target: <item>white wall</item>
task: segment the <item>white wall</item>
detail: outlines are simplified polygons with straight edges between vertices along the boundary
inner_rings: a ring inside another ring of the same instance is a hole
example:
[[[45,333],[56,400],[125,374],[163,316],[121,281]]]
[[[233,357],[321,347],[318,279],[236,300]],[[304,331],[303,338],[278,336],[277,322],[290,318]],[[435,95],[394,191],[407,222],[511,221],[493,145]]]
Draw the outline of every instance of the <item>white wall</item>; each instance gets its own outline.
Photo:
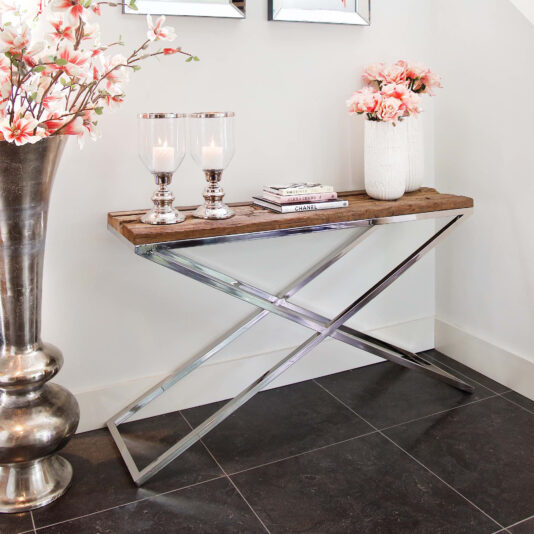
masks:
[[[436,103],[436,177],[438,188],[449,188],[475,198],[475,215],[454,235],[440,247],[437,253],[437,347],[529,396],[534,397],[534,256],[532,212],[534,193],[534,113],[532,105],[534,42],[534,26],[507,0],[442,0],[437,4],[436,67],[443,75],[445,87]]]
[[[229,201],[247,199],[265,183],[300,178],[329,182],[339,189],[362,188],[362,122],[347,116],[343,101],[360,85],[359,78],[364,63],[380,60],[390,61],[403,57],[429,61],[431,2],[384,0],[374,2],[372,27],[267,22],[267,0],[248,0],[246,20],[171,18],[183,47],[202,57],[199,64],[186,64],[175,57],[146,63],[127,90],[127,102],[117,113],[102,117],[103,138],[79,151],[74,141],[66,150],[53,193],[45,271],[43,339],[58,345],[65,354],[65,366],[56,380],[70,388],[82,401],[82,429],[96,427],[144,387],[182,363],[252,311],[249,306],[137,257],[106,230],[106,212],[147,207],[153,186],[136,155],[136,113],[140,111],[230,109],[238,113],[238,152],[224,179]],[[332,316],[402,259],[432,231],[431,223],[411,223],[378,230],[377,234],[299,298],[300,302]],[[210,262],[264,284],[274,291],[345,238],[340,232],[217,247],[195,252]],[[434,262],[429,256],[354,319],[353,324],[366,330],[404,323],[381,333],[416,350],[431,347],[434,308]],[[275,318],[265,320],[265,328],[247,335],[221,357],[228,360],[266,353],[246,366],[227,364],[233,373],[216,387],[212,380],[223,373],[192,376],[193,394],[162,406],[161,411],[221,398],[256,377],[277,349],[294,346],[310,332]],[[328,365],[302,362],[292,374],[292,381],[372,361],[354,352],[335,363],[341,352],[333,343],[322,350],[329,357]],[[104,28],[111,40],[121,33],[126,43],[136,44],[146,33],[144,16],[122,15],[118,10],[109,15]],[[181,204],[199,203],[203,185],[201,175],[189,157],[177,175],[174,190]],[[432,184],[432,107],[428,101],[429,171],[427,186]]]
[[[533,24],[534,22],[534,3],[530,0],[510,0]]]

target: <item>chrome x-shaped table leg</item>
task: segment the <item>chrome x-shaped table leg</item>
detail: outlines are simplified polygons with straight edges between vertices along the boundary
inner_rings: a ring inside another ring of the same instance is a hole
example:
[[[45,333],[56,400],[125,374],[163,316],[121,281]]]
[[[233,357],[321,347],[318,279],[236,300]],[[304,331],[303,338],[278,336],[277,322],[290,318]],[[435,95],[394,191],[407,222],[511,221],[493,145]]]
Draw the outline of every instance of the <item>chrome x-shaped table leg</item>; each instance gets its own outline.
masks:
[[[438,243],[464,215],[457,215],[383,278],[332,320],[292,303],[288,299],[345,255],[373,231],[375,227],[371,226],[349,240],[330,254],[316,266],[300,277],[288,288],[276,296],[205,266],[177,252],[175,248],[167,248],[163,245],[145,254],[148,259],[259,307],[261,310],[249,318],[212,346],[208,351],[188,362],[142,395],[108,421],[108,426],[135,483],[140,486],[193,445],[257,393],[264,388],[325,339],[331,337],[404,366],[421,371],[462,390],[472,393],[473,387],[415,354],[348,327],[344,324],[391,284]],[[270,313],[273,313],[314,330],[314,334],[239,394],[143,469],[138,469],[117,427],[137,412],[213,356]]]

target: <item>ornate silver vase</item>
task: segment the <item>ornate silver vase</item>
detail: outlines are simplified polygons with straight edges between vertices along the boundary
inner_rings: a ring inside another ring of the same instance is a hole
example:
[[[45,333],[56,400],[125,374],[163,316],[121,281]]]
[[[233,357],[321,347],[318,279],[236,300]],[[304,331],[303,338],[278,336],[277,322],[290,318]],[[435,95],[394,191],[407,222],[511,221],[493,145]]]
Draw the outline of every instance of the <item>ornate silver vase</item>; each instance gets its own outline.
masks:
[[[0,512],[8,513],[24,511],[46,505],[60,496],[68,489],[72,476],[72,467],[65,459],[56,454],[68,441],[76,430],[79,418],[79,408],[73,395],[61,386],[47,382],[61,369],[63,359],[60,350],[40,340],[42,277],[49,198],[54,176],[65,142],[63,137],[51,137],[32,144],[18,146],[0,140]]]

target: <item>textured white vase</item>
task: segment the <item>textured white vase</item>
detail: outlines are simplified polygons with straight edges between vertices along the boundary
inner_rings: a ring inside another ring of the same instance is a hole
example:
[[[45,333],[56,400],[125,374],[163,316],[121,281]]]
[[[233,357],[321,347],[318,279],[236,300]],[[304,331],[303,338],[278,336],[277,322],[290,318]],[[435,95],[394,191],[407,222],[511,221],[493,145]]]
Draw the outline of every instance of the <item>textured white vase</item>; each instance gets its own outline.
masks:
[[[365,186],[366,192],[370,197],[381,200],[392,200],[400,198],[404,194],[408,175],[408,164],[407,141],[406,121],[400,122],[395,126],[391,123],[365,120],[365,148],[364,152],[365,172]]]
[[[424,143],[423,120],[418,117],[410,117],[403,122],[406,124],[408,149],[408,175],[406,183],[406,192],[410,192],[419,189],[423,185],[424,177]]]

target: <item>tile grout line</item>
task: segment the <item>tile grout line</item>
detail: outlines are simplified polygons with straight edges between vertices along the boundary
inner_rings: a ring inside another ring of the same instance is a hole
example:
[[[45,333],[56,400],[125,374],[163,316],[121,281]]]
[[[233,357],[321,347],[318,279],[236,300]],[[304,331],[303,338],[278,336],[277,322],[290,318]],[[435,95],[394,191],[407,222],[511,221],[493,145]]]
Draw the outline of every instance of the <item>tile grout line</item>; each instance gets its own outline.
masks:
[[[522,524],[532,519],[534,519],[534,515],[532,515],[519,521],[513,524],[507,526],[506,528],[511,528]]]
[[[425,416],[371,431],[349,438],[294,454],[287,457],[280,458],[233,472],[228,474],[231,476],[270,465],[307,454],[326,449],[327,448],[342,444],[364,437],[371,435],[403,425],[418,421],[437,415],[473,404],[482,402],[499,396],[499,394],[495,394],[482,399],[478,399],[469,403],[438,412],[433,413]],[[352,413],[358,416],[361,420],[367,424],[370,424],[358,414],[348,408]],[[327,393],[331,396],[330,392]],[[323,387],[318,384],[318,386]]]
[[[271,534],[270,531],[261,519],[252,506],[232,479],[228,474],[202,439],[199,439],[200,442],[227,479],[234,488],[265,530],[269,534]],[[184,420],[191,430],[194,430],[188,419],[187,419],[180,409],[180,415]]]
[[[433,416],[442,414],[481,402],[500,396],[498,393],[479,399],[457,406],[436,412],[423,416],[384,427],[380,428],[376,427],[369,422],[334,395],[318,382],[314,379],[312,379],[317,385],[326,391],[351,412],[359,417],[363,421],[375,429],[375,432],[379,432],[383,431],[414,422],[420,421]]]
[[[229,476],[239,475],[239,474],[271,465],[280,462],[287,460],[296,458],[301,456],[319,451],[332,447],[339,445],[378,433],[378,431],[374,430],[369,432],[343,440],[333,443],[329,444],[291,455],[287,457],[281,458],[274,460],[261,464],[236,471],[229,474]]]
[[[53,523],[49,523],[39,527],[35,527],[36,531],[66,523],[72,522],[81,519],[120,508],[128,506],[177,492],[224,478],[224,475],[220,475],[203,481],[191,484],[175,489],[155,494],[107,508],[102,509],[92,512],[60,521]]]
[[[534,412],[523,406],[505,396],[505,394],[509,393],[510,391],[513,392],[515,391],[511,390],[507,391],[509,392],[505,392],[499,395],[502,398],[508,402],[511,403],[527,412],[534,415]]]
[[[273,464],[338,445],[364,437],[405,424],[421,420],[432,416],[486,400],[501,395],[496,394],[489,397],[470,402],[464,405],[455,407],[439,412],[380,429],[378,429],[333,443],[318,447],[289,456],[230,473],[226,473],[222,467],[202,440],[201,441],[207,451],[221,470],[223,474],[217,477],[210,478],[210,479],[152,495],[124,503],[111,507],[102,509],[54,523],[46,524],[37,528],[32,512],[31,513],[33,532],[37,534],[37,531],[48,527],[77,520],[86,517],[130,505],[150,499],[186,489],[222,478],[227,477],[245,501],[247,501],[230,477],[245,472]],[[358,414],[334,397],[338,401],[367,424],[374,428],[376,428]],[[181,412],[180,413],[189,427],[192,428],[189,422]],[[314,379],[311,380],[323,389],[326,389]],[[246,502],[256,516],[257,515],[248,502]],[[331,392],[324,390],[331,396]],[[258,516],[259,522],[263,523]]]
[[[340,403],[359,417],[376,430],[382,436],[418,464],[462,498],[471,505],[478,510],[502,529],[506,528],[456,489],[435,473],[428,467],[403,448],[368,421],[347,405],[331,392],[320,384],[317,384],[321,387]]]
[[[228,476],[232,476],[271,465],[280,462],[325,449],[371,435],[403,425],[418,421],[437,415],[461,408],[465,406],[482,402],[499,396],[496,392],[494,395],[473,401],[469,403],[451,408],[414,419],[392,425],[354,436],[343,440],[317,447],[291,455],[287,457],[278,458],[274,460],[229,473]],[[358,414],[349,408],[346,408],[367,424],[370,424]],[[313,378],[312,381],[316,382]],[[318,383],[317,385],[322,388]],[[331,396],[330,392],[327,393]],[[216,459],[214,460],[218,463]]]
[[[500,393],[489,387],[470,377],[461,371],[439,360],[439,359],[423,353],[423,360],[425,356],[430,359],[430,362],[437,366],[443,366],[448,369],[448,370],[459,374],[464,378],[498,395],[502,395],[511,391],[509,389],[501,393]],[[488,377],[485,377],[491,380],[493,380]]]
[[[500,526],[499,523],[433,472],[401,447],[382,432],[396,427],[425,419],[430,417],[497,397],[501,397],[508,402],[530,413],[534,413],[503,395],[514,391],[510,389],[499,394],[486,386],[444,363],[436,362],[447,368],[486,389],[494,393],[494,395],[445,410],[379,429],[373,425],[339,399],[314,379],[310,380],[315,383],[346,408],[375,430],[337,442],[262,464],[228,474],[222,467],[202,440],[201,443],[221,470],[223,474],[217,477],[146,497],[71,518],[56,523],[52,523],[37,527],[32,511],[30,515],[32,523],[32,530],[24,532],[37,534],[38,530],[65,523],[105,512],[176,492],[207,483],[223,478],[227,478],[268,533],[269,531],[232,479],[231,476],[283,461],[338,445],[377,433],[381,435],[410,457],[489,518]],[[507,527],[502,527],[498,532],[508,532],[507,528],[513,527],[529,520],[532,516]],[[180,410],[180,414],[191,429],[192,427]]]
[[[465,379],[475,383],[476,384],[496,394],[493,396],[500,396],[505,400],[534,415],[534,412],[527,408],[504,396],[511,392],[515,392],[514,390],[508,389],[502,392],[497,392],[490,387],[482,384],[476,380],[468,376],[460,371],[445,363],[441,362],[438,358],[434,358],[430,355],[424,354],[432,363],[443,366],[452,372],[457,373],[464,377]]]
[[[36,534],[36,526],[32,510],[30,510],[30,516],[32,524],[33,532],[35,534]]]
[[[415,422],[421,421],[425,419],[433,416],[442,414],[469,406],[489,400],[501,396],[496,393],[495,394],[479,399],[457,406],[436,412],[417,418],[416,418],[403,422],[377,429],[377,431],[384,431]]]

